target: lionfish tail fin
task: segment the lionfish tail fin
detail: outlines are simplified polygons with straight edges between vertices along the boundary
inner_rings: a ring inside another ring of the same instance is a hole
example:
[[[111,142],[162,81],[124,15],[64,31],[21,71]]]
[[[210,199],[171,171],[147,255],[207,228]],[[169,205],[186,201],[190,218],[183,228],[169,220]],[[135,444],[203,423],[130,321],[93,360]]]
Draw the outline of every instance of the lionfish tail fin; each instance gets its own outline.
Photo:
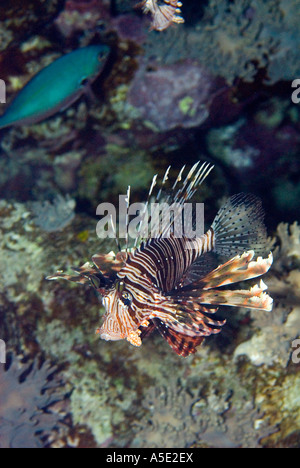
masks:
[[[241,193],[231,197],[219,211],[216,216],[215,220],[213,221],[212,228],[215,234],[215,249],[216,253],[229,257],[246,252],[250,248],[254,250],[256,255],[265,253],[267,241],[267,235],[265,226],[263,222],[264,216],[264,212],[262,208],[261,200],[257,197],[253,195],[248,195]]]

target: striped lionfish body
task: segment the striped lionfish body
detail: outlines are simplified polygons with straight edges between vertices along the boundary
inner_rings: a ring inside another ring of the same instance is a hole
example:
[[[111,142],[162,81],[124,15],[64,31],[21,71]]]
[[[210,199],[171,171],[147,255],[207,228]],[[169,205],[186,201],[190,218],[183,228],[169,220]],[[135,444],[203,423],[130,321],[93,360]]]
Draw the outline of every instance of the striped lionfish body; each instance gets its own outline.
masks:
[[[96,255],[92,258],[93,264],[88,263],[76,270],[76,277],[59,273],[48,279],[62,278],[81,283],[90,283],[102,296],[106,312],[102,325],[97,331],[101,338],[107,340],[116,340],[125,339],[135,346],[140,346],[144,336],[156,328],[178,355],[186,356],[196,351],[196,347],[201,344],[205,336],[219,333],[224,322],[212,317],[220,305],[245,307],[266,310],[272,310],[272,298],[264,291],[268,288],[262,281],[248,290],[226,289],[228,285],[260,276],[268,271],[272,263],[272,253],[265,259],[257,256],[263,253],[266,245],[266,230],[263,223],[263,213],[260,200],[252,195],[239,194],[230,198],[219,211],[212,225],[206,233],[197,237],[176,236],[172,230],[166,236],[166,230],[161,229],[158,218],[150,220],[158,227],[156,237],[145,238],[143,228],[146,223],[141,222],[136,248],[123,250],[116,255],[112,252],[105,255]],[[213,167],[207,163],[200,165],[196,163],[183,180],[184,167],[180,172],[169,194],[164,191],[164,186],[168,176],[168,168],[162,183],[162,187],[156,196],[155,202],[176,203],[178,211],[174,215],[172,222],[181,216],[180,208],[191,198]],[[226,262],[216,267],[214,256],[228,257]],[[146,209],[152,195],[156,182],[156,175],[150,189]],[[142,221],[150,221],[147,209],[144,210]]]

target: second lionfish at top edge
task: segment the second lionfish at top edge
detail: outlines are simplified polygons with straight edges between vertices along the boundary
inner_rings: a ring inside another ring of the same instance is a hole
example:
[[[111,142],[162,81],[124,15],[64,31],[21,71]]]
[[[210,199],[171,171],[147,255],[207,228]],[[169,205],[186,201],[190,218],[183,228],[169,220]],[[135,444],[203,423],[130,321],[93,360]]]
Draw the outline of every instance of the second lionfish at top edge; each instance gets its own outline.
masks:
[[[172,24],[177,23],[177,24],[185,22],[181,15],[181,11],[182,3],[177,0],[164,0],[160,2],[156,0],[144,0],[137,4],[137,6],[141,6],[145,13],[150,13],[152,17],[151,27],[150,28],[151,30],[162,31],[168,28]]]
[[[212,317],[220,306],[232,306],[271,311],[273,299],[266,293],[267,286],[262,281],[248,289],[228,289],[229,285],[261,276],[269,270],[273,261],[271,252],[266,259],[261,256],[266,248],[267,235],[263,220],[264,216],[261,201],[256,196],[240,193],[229,198],[225,204],[218,212],[210,228],[204,234],[197,237],[176,236],[171,232],[168,236],[158,227],[157,236],[146,238],[141,226],[146,224],[141,221],[138,241],[133,249],[123,249],[117,253],[97,254],[92,257],[93,263],[87,263],[75,270],[76,275],[70,275],[59,272],[47,278],[51,280],[61,278],[83,284],[90,284],[101,296],[106,311],[101,327],[96,331],[102,339],[111,341],[126,339],[133,345],[140,346],[144,337],[157,328],[163,337],[178,355],[185,356],[195,352],[206,336],[219,333],[225,322]],[[169,193],[165,188],[170,168],[166,171],[161,187],[157,187],[157,175],[153,179],[146,207],[153,196],[155,202],[175,203],[179,208],[172,221],[181,215],[180,209],[194,194],[214,167],[208,162],[201,164],[197,162],[184,177],[185,166],[181,169]],[[211,260],[213,253],[229,259],[215,268]],[[143,214],[144,221],[151,221],[146,208]],[[154,222],[159,226],[158,219]]]

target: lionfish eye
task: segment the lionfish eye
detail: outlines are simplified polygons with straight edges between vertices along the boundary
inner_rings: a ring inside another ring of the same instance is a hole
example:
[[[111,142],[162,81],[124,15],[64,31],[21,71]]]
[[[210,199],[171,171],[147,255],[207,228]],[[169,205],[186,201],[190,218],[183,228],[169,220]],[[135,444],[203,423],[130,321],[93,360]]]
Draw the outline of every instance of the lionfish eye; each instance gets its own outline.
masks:
[[[123,291],[121,298],[124,304],[125,305],[130,306],[131,303],[133,298],[132,299],[132,295],[129,292],[125,291]]]

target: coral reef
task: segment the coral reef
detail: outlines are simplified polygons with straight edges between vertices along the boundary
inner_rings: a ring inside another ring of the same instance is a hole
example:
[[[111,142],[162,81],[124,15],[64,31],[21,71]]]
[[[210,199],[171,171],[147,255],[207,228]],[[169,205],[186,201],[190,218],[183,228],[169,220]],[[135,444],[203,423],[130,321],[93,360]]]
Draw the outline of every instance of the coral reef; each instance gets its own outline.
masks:
[[[146,47],[148,55],[155,55],[166,63],[173,63],[185,58],[197,59],[200,63],[205,64],[213,75],[224,77],[229,84],[237,78],[252,82],[259,69],[267,69],[269,84],[282,80],[293,80],[299,72],[293,44],[300,40],[296,19],[300,1],[296,0],[291,2],[276,0],[250,0],[218,2],[214,0],[210,0],[205,8],[202,18],[198,20],[195,27],[193,17],[186,18],[186,24],[178,28],[170,28],[164,32],[163,41],[161,35],[153,35],[149,37]]]
[[[63,406],[60,413],[58,403],[64,401],[63,387],[63,383],[57,374],[58,368],[53,366],[48,362],[39,365],[37,358],[31,365],[22,364],[13,356],[9,366],[5,371],[3,365],[1,365],[0,374],[0,448],[35,448],[44,446],[54,441],[56,436],[58,439],[59,430],[62,426],[62,420],[65,415],[62,411]],[[54,437],[54,432],[58,433]]]
[[[279,224],[276,232],[277,236],[270,240],[270,247],[274,246],[279,238],[280,245],[274,249],[274,267],[267,280],[270,292],[275,301],[273,309],[270,313],[258,313],[258,311],[251,311],[251,317],[253,320],[253,327],[260,331],[252,336],[250,340],[242,343],[236,348],[234,354],[235,358],[241,355],[247,355],[253,364],[258,366],[264,364],[270,366],[276,362],[286,368],[293,350],[292,345],[293,340],[300,336],[300,296],[299,292],[300,280],[300,230],[296,221],[293,225],[289,226],[283,223]]]
[[[0,7],[0,78],[6,82],[7,104],[37,72],[62,55],[90,44],[108,44],[112,50],[105,72],[93,85],[91,95],[51,118],[35,125],[0,131],[0,335],[14,355],[26,356],[26,363],[15,358],[0,368],[0,446],[93,447],[299,447],[300,424],[299,389],[299,364],[291,360],[292,344],[300,335],[300,284],[299,195],[300,107],[291,101],[291,80],[299,76],[299,0],[232,0],[182,1],[183,24],[172,24],[164,31],[149,30],[151,18],[136,7],[137,0],[60,0],[38,1],[2,0]],[[129,184],[141,202],[147,197],[147,189],[154,173],[162,175],[170,164],[175,170],[199,159],[208,160],[216,166],[210,182],[196,200],[206,204],[207,223],[228,194],[242,192],[255,193],[263,199],[274,262],[266,280],[275,308],[267,313],[238,309],[231,313],[219,312],[228,324],[221,336],[209,339],[196,355],[180,360],[155,333],[146,339],[142,349],[129,348],[125,342],[100,343],[95,334],[103,310],[98,297],[89,288],[45,282],[45,278],[62,266],[66,272],[76,265],[79,258],[89,261],[94,253],[116,250],[115,240],[99,240],[96,235],[96,206],[103,201],[116,203]],[[152,1],[151,5],[172,6],[176,2]],[[44,364],[35,358],[43,354]],[[0,104],[1,115],[6,104]]]
[[[51,203],[47,201],[43,202],[33,202],[31,206],[32,206],[32,210],[35,216],[33,220],[35,224],[45,231],[50,232],[58,231],[63,229],[73,221],[75,214],[74,210],[76,205],[76,201],[69,197],[65,197],[58,195]]]
[[[101,250],[101,242],[97,239],[95,230],[96,220],[77,217],[60,232],[41,229],[33,222],[28,206],[20,204],[8,204],[2,200],[0,209],[1,253],[0,334],[11,346],[31,354],[42,351],[50,357],[68,365],[64,375],[73,391],[70,398],[70,409],[74,426],[79,428],[75,437],[79,444],[95,446],[96,442],[101,445],[112,439],[113,427],[125,418],[124,414],[136,396],[136,391],[127,390],[127,397],[122,396],[126,383],[110,381],[109,373],[105,370],[104,356],[99,355],[98,346],[94,332],[98,323],[100,305],[98,299],[85,289],[74,295],[74,291],[66,286],[49,288],[45,286],[45,276],[59,268],[55,261],[58,250],[64,251],[66,267],[76,264],[75,260],[82,248],[82,255],[88,259],[93,251]],[[21,431],[14,445],[30,444]],[[99,402],[103,402],[103,410],[99,414]],[[110,357],[106,358],[108,367],[113,359]],[[67,439],[65,445],[77,444]],[[112,240],[110,248],[116,243]],[[81,380],[82,386],[76,385]],[[90,435],[88,428],[94,432]],[[87,358],[91,362],[87,366]]]
[[[242,393],[246,394],[245,388],[235,388],[234,393],[231,389],[217,390],[212,382],[210,392],[205,392],[204,387],[199,391],[195,390],[192,395],[189,387],[184,387],[178,382],[170,380],[166,387],[154,387],[150,388],[143,402],[143,407],[148,411],[142,422],[136,422],[134,429],[136,434],[132,443],[132,447],[146,447],[185,448],[191,446],[225,447],[230,448],[237,447],[252,448],[261,447],[261,440],[277,432],[277,428],[270,425],[262,412],[252,402],[240,397]]]
[[[56,20],[55,22],[61,34],[69,38],[80,34],[84,31],[89,31],[101,26],[109,18],[110,0],[66,0],[66,4],[64,9]]]
[[[255,321],[245,321],[245,313],[235,313],[232,319],[228,316],[228,332],[235,329],[237,319],[239,332],[237,348],[233,335],[225,336],[219,350],[216,341],[209,341],[196,355],[181,361],[169,351],[167,345],[156,336],[149,338],[139,352],[123,343],[99,343],[93,332],[98,327],[100,304],[89,288],[74,288],[68,283],[45,285],[44,277],[56,270],[63,260],[57,253],[62,251],[67,269],[80,257],[89,259],[92,253],[111,250],[115,242],[101,244],[94,234],[96,220],[75,216],[71,225],[59,232],[46,232],[34,224],[27,205],[11,204],[1,201],[1,255],[2,269],[0,303],[0,335],[12,346],[31,352],[43,351],[48,357],[65,363],[64,377],[72,390],[68,410],[72,416],[74,435],[59,433],[41,440],[51,445],[120,447],[125,446],[139,447],[143,446],[188,447],[192,445],[202,447],[246,447],[286,445],[299,429],[297,394],[297,366],[289,362],[287,331],[294,315],[285,307],[273,312],[284,324],[278,325],[272,321],[272,315],[257,313]],[[278,229],[280,244],[274,251],[275,258],[279,259],[267,281],[273,293],[281,291],[276,282],[280,281],[282,288],[292,287],[292,281],[298,277],[299,227],[295,224],[289,228],[283,224]],[[241,349],[251,332],[255,336],[264,336],[262,354],[265,358],[259,367],[250,359],[243,358]],[[279,353],[272,345],[272,354],[267,350],[270,336],[275,343],[279,343],[279,333],[283,338]],[[21,431],[13,444],[21,446],[29,442]],[[171,367],[174,375],[171,382],[168,374]],[[33,435],[33,442],[41,439]],[[286,293],[286,288],[282,293],[282,300]],[[285,280],[288,273],[289,283]]]
[[[273,213],[276,213],[276,221],[284,219],[290,222],[298,216],[299,210],[299,199],[297,195],[300,187],[296,177],[300,170],[299,157],[299,115],[297,109],[288,98],[281,98],[272,96],[265,99],[263,103],[259,102],[253,104],[254,111],[247,115],[242,114],[239,118],[224,126],[212,127],[206,134],[206,144],[211,155],[227,168],[229,175],[235,177],[236,190],[257,191],[264,199],[266,204],[273,207]],[[265,188],[266,180],[271,190],[266,193]]]
[[[39,29],[43,28],[48,23],[54,20],[54,19],[64,7],[65,0],[50,0],[46,2],[41,2],[37,0],[30,0],[25,3],[19,0],[2,0],[0,7],[0,51],[7,49],[11,44],[13,42],[19,41],[33,34]]]
[[[188,392],[175,384],[170,382],[168,387],[158,388],[154,387],[150,388],[143,403],[144,408],[151,414],[146,416],[145,421],[139,424],[137,423],[135,427],[136,436],[133,445],[149,448],[159,447],[168,448],[182,448],[190,446],[197,440],[197,436],[201,429],[201,423],[195,421],[191,415],[192,408],[196,401]]]
[[[270,21],[265,25],[263,32],[263,36],[272,35],[276,38],[277,45],[273,49],[269,57],[268,70],[268,77],[270,82],[276,82],[282,80],[293,80],[295,76],[299,76],[300,72],[300,67],[296,58],[295,43],[299,43],[299,31],[296,18],[296,15],[300,5],[298,0],[281,0],[278,4],[278,9],[280,13],[280,20],[276,25],[276,22]]]
[[[204,68],[191,62],[185,62],[172,66],[161,66],[156,69],[155,64],[147,67],[141,67],[132,82],[128,98],[130,104],[139,110],[140,116],[143,120],[148,122],[159,131],[167,131],[177,127],[184,127],[186,128],[199,126],[206,120],[209,115],[209,107],[213,97],[213,93],[217,91],[213,81]]]
[[[274,248],[275,264],[275,268],[278,272],[282,272],[282,270],[287,268],[292,269],[294,265],[300,267],[300,227],[296,221],[289,226],[287,223],[280,223],[277,228],[276,234],[270,241],[270,247]]]
[[[248,341],[240,344],[235,350],[234,355],[236,357],[243,355],[247,355],[253,364],[258,366],[264,364],[271,366],[275,362],[279,363],[284,367],[288,365],[292,351],[292,341],[300,335],[300,307],[296,306],[291,309],[286,306],[275,305],[273,310],[270,314],[251,312],[251,317],[253,320],[253,326],[261,331],[256,334]]]

